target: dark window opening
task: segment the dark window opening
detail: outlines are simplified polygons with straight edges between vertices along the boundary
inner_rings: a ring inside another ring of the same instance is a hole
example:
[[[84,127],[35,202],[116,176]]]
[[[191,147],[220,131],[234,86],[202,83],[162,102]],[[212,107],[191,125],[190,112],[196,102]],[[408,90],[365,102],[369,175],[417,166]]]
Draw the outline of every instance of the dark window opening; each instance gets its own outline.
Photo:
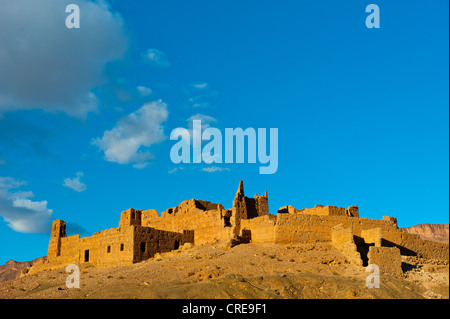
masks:
[[[174,250],[178,250],[180,246],[180,241],[179,240],[175,240],[174,245]]]
[[[84,259],[85,262],[89,262],[89,250],[85,250],[85,254]]]
[[[246,196],[245,201],[247,208],[247,218],[250,219],[256,217],[258,217],[258,212],[256,206],[256,200],[253,198],[247,198]]]
[[[140,248],[141,252],[145,252],[146,250],[146,244],[147,243],[143,242],[140,244]]]
[[[242,232],[242,237],[241,239],[242,243],[250,243],[252,241],[252,237],[251,230],[245,229],[243,229]]]
[[[231,210],[227,210],[223,216],[224,222],[224,227],[229,227],[233,226],[231,224],[231,218],[232,214]]]
[[[111,251],[111,246],[107,246],[107,253],[110,253]]]
[[[227,227],[231,227],[231,224],[230,220],[231,216],[224,216],[224,226]]]
[[[120,251],[124,251],[124,245],[123,242],[120,246]]]

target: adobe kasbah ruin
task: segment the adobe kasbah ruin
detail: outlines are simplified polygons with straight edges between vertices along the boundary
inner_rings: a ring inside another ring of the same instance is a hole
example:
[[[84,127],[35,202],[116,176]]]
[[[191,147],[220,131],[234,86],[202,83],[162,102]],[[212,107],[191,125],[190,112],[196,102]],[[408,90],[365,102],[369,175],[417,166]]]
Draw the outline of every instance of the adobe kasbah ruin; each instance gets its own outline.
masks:
[[[429,259],[449,260],[449,245],[420,239],[418,235],[403,232],[398,228],[396,217],[384,216],[382,220],[364,218],[360,218],[357,205],[347,208],[317,205],[316,207],[298,210],[291,206],[286,206],[279,209],[276,216],[269,214],[269,204],[267,190],[263,196],[245,197],[243,182],[241,181],[231,208],[226,210],[222,204],[212,203],[207,201],[191,199],[165,211],[160,216],[156,210],[140,210],[130,209],[121,213],[119,227],[95,233],[90,237],[80,238],[80,235],[66,236],[66,226],[64,221],[60,220],[53,221],[47,261],[34,266],[32,270],[56,269],[72,264],[84,265],[88,264],[100,267],[106,267],[136,263],[152,258],[155,254],[175,250],[186,243],[198,245],[227,240],[233,245],[249,243],[306,244],[321,242],[331,243],[342,252],[349,262],[361,266],[377,264],[381,272],[397,275],[402,274],[401,255],[422,257]]]

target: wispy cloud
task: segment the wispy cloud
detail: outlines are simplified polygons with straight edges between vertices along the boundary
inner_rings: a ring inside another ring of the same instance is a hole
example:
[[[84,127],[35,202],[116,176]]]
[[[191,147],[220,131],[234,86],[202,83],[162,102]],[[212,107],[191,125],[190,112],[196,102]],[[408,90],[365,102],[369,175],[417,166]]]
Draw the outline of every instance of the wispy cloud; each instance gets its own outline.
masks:
[[[49,233],[51,228],[51,218],[53,211],[47,207],[48,203],[47,201],[33,201],[29,198],[35,197],[32,192],[25,192],[17,190],[19,188],[27,184],[26,183],[10,177],[0,177],[0,214],[11,229],[17,232],[26,233]]]
[[[167,105],[160,100],[147,103],[136,111],[120,119],[117,123],[115,127],[110,130],[105,131],[102,138],[97,138],[92,141],[104,154],[105,160],[121,164],[132,164],[136,168],[142,168],[148,165],[153,156],[148,150],[151,145],[159,143],[166,139],[163,124],[168,119],[168,114]]]
[[[157,49],[153,48],[151,48],[146,51],[144,55],[144,59],[149,65],[157,67],[169,67],[170,65],[169,61],[167,60],[166,55],[165,53]]]
[[[191,170],[198,170],[203,171],[209,173],[221,172],[226,171],[230,171],[230,168],[224,167],[212,166],[200,168],[197,166],[186,167],[184,166],[180,166],[169,170],[168,173],[170,174],[174,174],[178,172],[185,171],[186,169]]]
[[[174,168],[169,170],[168,172],[169,174],[173,174],[177,172],[185,169],[185,167],[176,167]]]
[[[67,187],[73,190],[78,192],[82,192],[86,190],[86,185],[83,183],[82,183],[80,179],[84,176],[83,172],[77,172],[75,178],[66,178],[65,177],[63,186]]]
[[[197,84],[193,84],[192,86],[197,89],[203,89],[207,87],[208,87],[208,83],[195,83]]]
[[[148,96],[152,94],[152,90],[146,87],[142,86],[138,86],[137,89],[140,95],[143,96]]]
[[[200,83],[195,83],[188,86],[184,88],[184,92],[188,95],[188,101],[190,105],[194,108],[206,108],[211,107],[211,100],[219,94],[217,90],[212,90],[209,83],[204,82]]]
[[[230,171],[230,169],[228,168],[224,168],[215,166],[211,166],[211,167],[202,168],[201,170],[209,173],[219,172],[226,171]]]

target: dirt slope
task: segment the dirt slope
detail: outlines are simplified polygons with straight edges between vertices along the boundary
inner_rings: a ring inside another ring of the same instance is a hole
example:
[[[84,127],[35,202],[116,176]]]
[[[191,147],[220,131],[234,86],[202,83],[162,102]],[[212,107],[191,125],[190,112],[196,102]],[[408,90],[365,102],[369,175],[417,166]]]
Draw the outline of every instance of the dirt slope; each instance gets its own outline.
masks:
[[[329,244],[298,245],[248,244],[230,248],[222,243],[217,244],[186,248],[156,256],[150,260],[129,266],[107,268],[83,267],[80,274],[81,289],[67,289],[65,283],[67,275],[64,269],[35,273],[7,282],[0,283],[0,298],[309,298],[448,298],[448,262],[429,262],[412,258],[404,260],[406,272],[403,278],[381,275],[381,289],[370,289],[366,287],[365,281],[368,274],[364,268],[347,263],[343,255]]]

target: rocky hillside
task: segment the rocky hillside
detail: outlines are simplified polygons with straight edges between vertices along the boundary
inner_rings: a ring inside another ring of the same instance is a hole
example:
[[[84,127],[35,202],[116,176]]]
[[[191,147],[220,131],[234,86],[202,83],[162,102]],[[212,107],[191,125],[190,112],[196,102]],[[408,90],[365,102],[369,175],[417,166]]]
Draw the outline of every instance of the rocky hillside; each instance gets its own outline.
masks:
[[[409,233],[420,235],[421,239],[445,243],[449,243],[449,224],[421,224],[405,228],[402,228],[402,231]]]
[[[64,268],[46,271],[30,273],[17,279],[0,283],[0,300],[5,298],[20,299],[60,299],[64,298],[77,299],[206,299],[333,299],[427,299],[449,298],[449,267],[447,261],[430,261],[414,257],[403,257],[404,271],[401,277],[381,273],[379,289],[368,289],[366,282],[368,274],[365,268],[348,262],[342,252],[329,243],[285,245],[265,244],[248,244],[232,247],[226,243],[221,242],[208,245],[192,246],[183,246],[178,250],[160,254],[146,261],[131,265],[103,268],[86,265],[80,267],[80,288],[74,289],[66,287],[67,274]]]
[[[46,260],[46,256],[42,257],[40,257],[34,260],[26,262],[19,262],[12,260],[11,260],[0,266],[0,282],[2,282],[12,280],[20,277],[21,271],[31,266],[38,261],[42,260]]]

